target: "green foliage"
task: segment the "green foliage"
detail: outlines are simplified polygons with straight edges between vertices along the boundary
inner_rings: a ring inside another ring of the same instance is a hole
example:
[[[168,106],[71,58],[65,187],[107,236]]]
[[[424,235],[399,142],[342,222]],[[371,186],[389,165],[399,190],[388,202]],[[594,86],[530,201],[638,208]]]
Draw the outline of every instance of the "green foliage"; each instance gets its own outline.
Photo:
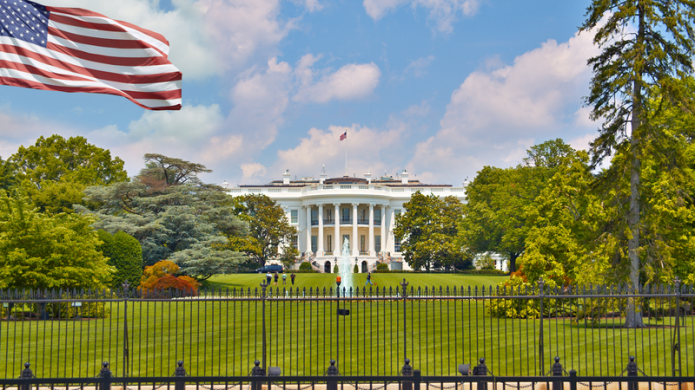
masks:
[[[560,139],[554,139],[532,147],[527,152],[527,156],[518,167],[504,169],[485,166],[467,187],[467,203],[462,207],[464,216],[460,223],[457,243],[473,255],[478,255],[490,252],[504,254],[509,260],[510,271],[516,271],[516,259],[525,251],[530,225],[527,220],[527,208],[532,206],[546,183],[560,167],[564,158],[575,152]]]
[[[133,237],[122,231],[117,231],[114,236],[103,230],[98,230],[97,233],[99,237],[103,242],[99,249],[109,259],[108,263],[116,269],[111,284],[112,288],[121,288],[124,282],[127,280],[130,286],[137,286],[140,282],[142,274],[142,250],[139,242]]]
[[[394,235],[401,238],[401,247],[405,260],[411,268],[416,269],[424,268],[428,271],[432,268],[442,268],[450,269],[458,261],[466,257],[460,246],[454,242],[458,232],[458,226],[462,213],[462,205],[456,197],[451,196],[444,198],[440,198],[435,195],[426,196],[418,191],[404,204],[405,212],[396,218],[396,226],[394,230]]]
[[[384,263],[378,263],[376,266],[376,270],[379,271],[385,270],[389,270],[389,268],[388,264]]]
[[[353,267],[353,273],[359,273],[359,268],[357,264],[356,263]]]
[[[23,289],[50,289],[54,288],[75,289],[85,288],[98,289],[104,288],[110,280],[115,269],[107,264],[107,260],[99,250],[100,241],[97,233],[89,226],[94,222],[93,218],[70,214],[46,215],[29,208],[27,202],[22,198],[0,195],[0,289],[14,288]]]
[[[17,184],[17,178],[15,174],[15,169],[13,164],[8,161],[3,160],[0,155],[0,190],[8,191],[12,188]]]
[[[246,235],[246,224],[233,214],[233,198],[218,186],[201,183],[196,174],[209,171],[202,165],[154,154],[146,154],[146,168],[130,182],[121,182],[106,186],[89,187],[84,193],[92,208],[78,207],[79,212],[97,215],[99,220],[94,226],[110,232],[124,231],[140,241],[145,265],[152,265],[164,259],[170,259],[181,266],[181,273],[191,276],[200,280],[205,279],[216,273],[230,273],[236,271],[236,266],[248,259],[245,255],[227,247],[227,237]]]
[[[300,271],[305,270],[312,270],[312,267],[310,263],[305,261],[305,262],[300,263],[299,269]]]
[[[292,236],[297,234],[296,228],[291,226],[284,210],[273,200],[262,194],[251,194],[235,198],[235,212],[242,220],[246,221],[249,227],[249,236],[230,238],[229,246],[237,251],[242,252],[256,261],[262,267],[267,260],[282,257],[286,263],[293,263],[299,254],[297,249],[287,244],[291,242]]]
[[[337,273],[335,274],[339,273],[339,267],[336,263],[333,268],[333,273]]]
[[[54,135],[48,138],[40,137],[34,145],[27,147],[21,146],[15,154],[10,157],[11,166],[23,190],[40,210],[52,213],[67,212],[73,212],[72,204],[84,204],[82,192],[87,186],[104,185],[128,180],[127,173],[123,168],[124,162],[118,157],[112,158],[109,151],[90,144],[82,137],[71,137],[66,139],[58,135]]]

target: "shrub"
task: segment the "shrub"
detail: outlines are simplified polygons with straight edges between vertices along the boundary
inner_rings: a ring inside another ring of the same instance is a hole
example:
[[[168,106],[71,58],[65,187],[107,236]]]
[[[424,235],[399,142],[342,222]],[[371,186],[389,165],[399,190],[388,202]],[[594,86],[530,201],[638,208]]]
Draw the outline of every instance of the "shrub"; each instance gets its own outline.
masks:
[[[339,267],[336,263],[333,268],[333,273],[339,273]]]
[[[494,270],[496,261],[492,257],[490,254],[487,254],[480,258],[476,261],[477,264],[481,270]]]
[[[132,286],[138,285],[142,276],[142,249],[138,240],[123,231],[118,231],[114,236],[103,230],[97,232],[100,240],[104,243],[97,248],[109,259],[108,264],[115,267],[116,271],[113,275],[111,286],[114,288],[120,288],[126,280]]]
[[[507,275],[507,273],[503,271],[495,269],[481,269],[479,270],[473,269],[469,270],[457,271],[455,273],[465,274],[482,275]]]
[[[376,270],[379,271],[389,270],[389,268],[388,264],[384,263],[378,263],[376,266]]]
[[[310,263],[305,261],[300,264],[299,270],[301,271],[306,270],[311,270],[313,273],[313,271],[312,267]]]
[[[353,268],[353,273],[359,273],[359,268],[357,264],[355,264]]]
[[[186,276],[175,276],[180,268],[174,263],[167,260],[156,262],[153,266],[146,267],[141,278],[139,290],[143,296],[151,296],[159,291],[164,291],[173,290],[184,295],[197,295],[197,291],[199,286],[198,282],[193,278]]]

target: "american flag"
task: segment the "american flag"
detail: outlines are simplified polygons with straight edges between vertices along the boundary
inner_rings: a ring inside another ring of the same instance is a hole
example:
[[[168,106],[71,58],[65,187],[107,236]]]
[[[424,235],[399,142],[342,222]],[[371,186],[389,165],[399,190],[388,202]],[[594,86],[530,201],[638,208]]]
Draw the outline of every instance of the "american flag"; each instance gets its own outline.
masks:
[[[98,93],[122,96],[144,108],[154,110],[177,110],[181,108],[181,86],[182,74],[167,58],[169,50],[168,41],[161,35],[126,22],[113,20],[100,14],[82,9],[49,7],[25,0],[0,0],[0,85],[57,91]]]
[[[347,136],[347,131],[345,131],[345,133],[340,136],[340,141],[345,140]]]

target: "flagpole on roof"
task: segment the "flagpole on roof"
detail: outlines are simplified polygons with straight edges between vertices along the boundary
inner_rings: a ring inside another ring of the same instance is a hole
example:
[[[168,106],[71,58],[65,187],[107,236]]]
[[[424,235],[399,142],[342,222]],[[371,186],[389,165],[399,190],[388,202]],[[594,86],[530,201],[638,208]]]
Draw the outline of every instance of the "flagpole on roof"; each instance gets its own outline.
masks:
[[[348,144],[347,137],[345,137],[346,142],[345,155],[345,176],[348,176],[347,163],[348,159],[347,155],[348,149]],[[347,128],[345,133],[346,135],[347,133]]]

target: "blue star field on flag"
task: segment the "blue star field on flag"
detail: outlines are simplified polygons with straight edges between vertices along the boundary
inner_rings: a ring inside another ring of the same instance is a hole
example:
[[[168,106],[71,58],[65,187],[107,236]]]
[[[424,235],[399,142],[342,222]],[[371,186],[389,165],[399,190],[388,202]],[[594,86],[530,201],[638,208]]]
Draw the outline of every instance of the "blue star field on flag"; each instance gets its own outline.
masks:
[[[47,46],[48,23],[48,19],[50,15],[45,6],[28,1],[20,0],[0,0],[0,36],[8,36],[45,47]]]

